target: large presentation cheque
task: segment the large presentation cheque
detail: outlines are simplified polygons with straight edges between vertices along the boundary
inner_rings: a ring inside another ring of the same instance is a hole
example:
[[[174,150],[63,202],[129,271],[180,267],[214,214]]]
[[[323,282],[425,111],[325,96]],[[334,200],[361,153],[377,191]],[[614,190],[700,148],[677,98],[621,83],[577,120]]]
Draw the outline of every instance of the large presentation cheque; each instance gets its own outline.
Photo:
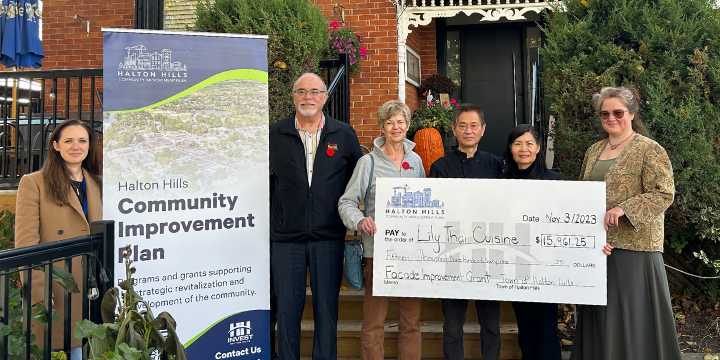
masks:
[[[606,205],[604,182],[476,179],[426,179],[384,178],[377,180],[375,201],[377,230],[374,246],[374,270],[373,294],[384,296],[474,299],[606,305],[606,257],[601,250],[607,240],[603,224]]]

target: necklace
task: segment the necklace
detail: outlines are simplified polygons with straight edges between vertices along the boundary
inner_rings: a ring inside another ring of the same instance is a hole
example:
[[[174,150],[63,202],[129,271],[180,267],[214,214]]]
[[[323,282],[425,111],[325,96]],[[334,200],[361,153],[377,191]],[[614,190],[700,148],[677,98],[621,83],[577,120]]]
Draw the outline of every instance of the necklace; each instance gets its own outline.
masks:
[[[635,133],[634,131],[625,138],[625,139],[618,143],[614,145],[610,143],[609,137],[608,140],[608,145],[610,145],[610,149],[613,150],[614,150],[620,145],[629,139]]]
[[[82,181],[82,170],[77,174],[76,174],[71,171],[72,180],[77,181]],[[79,179],[81,180],[78,180]]]
[[[80,188],[82,186],[81,183],[76,183],[78,182],[71,181],[71,183],[70,184],[73,189],[78,197],[81,197]]]

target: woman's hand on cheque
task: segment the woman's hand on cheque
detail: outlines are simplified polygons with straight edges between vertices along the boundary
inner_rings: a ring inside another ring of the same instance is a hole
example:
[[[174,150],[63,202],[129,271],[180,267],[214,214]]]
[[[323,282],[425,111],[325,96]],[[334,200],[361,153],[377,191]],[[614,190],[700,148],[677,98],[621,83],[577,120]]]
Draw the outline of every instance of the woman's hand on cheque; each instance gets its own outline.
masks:
[[[376,225],[372,217],[367,217],[363,219],[358,223],[358,229],[364,232],[370,236],[372,236],[376,233],[377,229],[376,230]]]

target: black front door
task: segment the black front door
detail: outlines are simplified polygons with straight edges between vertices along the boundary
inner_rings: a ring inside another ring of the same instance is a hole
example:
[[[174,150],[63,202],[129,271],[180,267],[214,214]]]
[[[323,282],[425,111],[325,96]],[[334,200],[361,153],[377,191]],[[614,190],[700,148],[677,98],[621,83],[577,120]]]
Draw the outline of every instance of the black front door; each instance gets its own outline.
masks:
[[[509,131],[517,124],[524,123],[523,86],[523,80],[522,33],[521,28],[493,28],[485,30],[471,30],[462,32],[461,61],[463,65],[462,76],[462,87],[463,101],[475,104],[482,108],[487,126],[485,133],[479,144],[479,149],[503,157]]]

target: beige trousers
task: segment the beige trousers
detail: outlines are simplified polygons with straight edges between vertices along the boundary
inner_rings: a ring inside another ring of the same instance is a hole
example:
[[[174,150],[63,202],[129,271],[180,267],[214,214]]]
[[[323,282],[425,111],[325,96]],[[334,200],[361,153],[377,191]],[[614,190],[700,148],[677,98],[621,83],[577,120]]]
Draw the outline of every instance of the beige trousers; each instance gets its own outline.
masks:
[[[373,258],[367,258],[363,271],[365,290],[363,309],[363,321],[361,331],[361,360],[384,360],[384,326],[389,301],[389,297],[377,297],[372,295],[372,280]],[[421,335],[419,319],[420,318],[421,298],[399,298],[399,325],[398,360],[421,360]]]

